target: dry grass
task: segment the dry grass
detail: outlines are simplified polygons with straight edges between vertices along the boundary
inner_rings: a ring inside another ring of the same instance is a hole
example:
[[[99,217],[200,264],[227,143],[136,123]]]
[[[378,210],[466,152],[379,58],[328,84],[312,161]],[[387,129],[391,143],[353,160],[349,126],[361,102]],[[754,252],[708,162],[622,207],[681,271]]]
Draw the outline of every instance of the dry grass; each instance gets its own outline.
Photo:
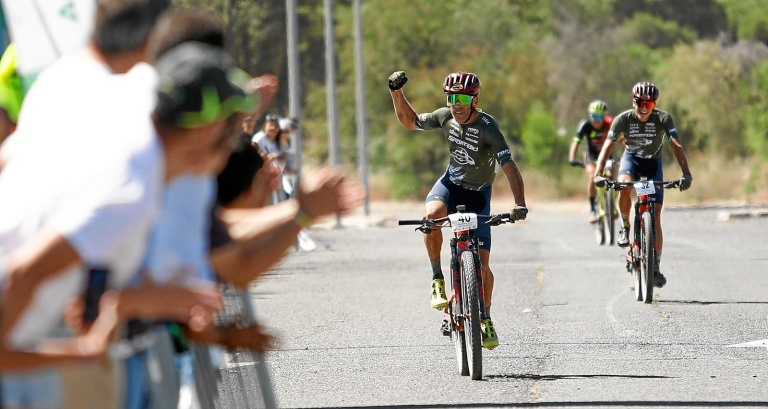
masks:
[[[689,158],[694,179],[693,187],[688,192],[669,195],[669,204],[695,205],[712,204],[755,205],[768,205],[768,164],[755,159],[741,160],[712,157],[693,156]],[[557,201],[586,201],[586,189],[587,177],[584,171],[574,168],[564,168],[560,177],[555,177],[553,173],[542,170],[526,168],[521,169],[525,182],[526,198],[528,202]],[[370,195],[372,201],[389,201],[393,200],[388,187],[388,175],[380,173],[369,176]],[[494,198],[511,198],[511,192],[505,177],[500,171],[494,184]],[[680,176],[681,172],[673,159],[665,168],[665,179],[669,180]],[[358,180],[356,169],[348,169],[351,179]],[[424,198],[415,197],[407,199],[419,201]]]

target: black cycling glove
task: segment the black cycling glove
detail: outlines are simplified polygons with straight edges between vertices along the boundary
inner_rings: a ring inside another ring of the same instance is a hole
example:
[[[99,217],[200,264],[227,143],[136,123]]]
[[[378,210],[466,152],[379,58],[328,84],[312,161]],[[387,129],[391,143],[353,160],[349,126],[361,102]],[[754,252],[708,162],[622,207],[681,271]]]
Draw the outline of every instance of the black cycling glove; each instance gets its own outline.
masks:
[[[692,179],[692,175],[688,174],[684,174],[682,178],[680,179],[679,186],[680,191],[684,191],[689,189],[691,187],[693,178]]]
[[[397,71],[389,76],[388,83],[389,89],[392,91],[400,89],[407,83],[408,79],[404,71]]]
[[[524,220],[527,218],[528,209],[524,206],[517,205],[511,212],[512,219],[513,221]]]
[[[601,188],[605,186],[607,181],[607,180],[605,177],[601,176],[595,176],[593,180],[596,187]]]

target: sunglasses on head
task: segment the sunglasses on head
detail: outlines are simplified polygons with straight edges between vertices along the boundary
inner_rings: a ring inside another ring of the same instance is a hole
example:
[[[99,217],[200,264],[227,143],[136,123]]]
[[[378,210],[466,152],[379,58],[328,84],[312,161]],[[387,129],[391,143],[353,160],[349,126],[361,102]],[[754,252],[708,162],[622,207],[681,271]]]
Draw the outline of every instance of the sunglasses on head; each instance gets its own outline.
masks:
[[[654,101],[648,101],[637,98],[634,99],[636,104],[639,108],[646,108],[646,106],[648,110],[652,110],[656,107],[656,102]]]
[[[449,105],[453,105],[457,104],[462,105],[469,105],[475,97],[470,95],[456,94],[448,94],[447,97],[447,102]]]

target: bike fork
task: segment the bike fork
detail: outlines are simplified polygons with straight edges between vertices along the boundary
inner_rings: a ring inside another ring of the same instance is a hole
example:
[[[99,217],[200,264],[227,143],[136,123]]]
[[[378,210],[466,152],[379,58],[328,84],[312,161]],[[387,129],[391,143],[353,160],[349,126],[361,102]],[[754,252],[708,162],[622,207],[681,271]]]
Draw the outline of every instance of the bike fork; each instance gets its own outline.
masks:
[[[461,303],[461,285],[460,260],[459,258],[460,254],[457,249],[457,244],[458,242],[456,238],[452,238],[450,242],[451,252],[451,263],[452,291],[453,293],[451,297]]]
[[[482,273],[482,263],[479,256],[479,244],[477,238],[473,237],[472,239],[473,257],[475,261],[475,270],[479,304],[480,316],[481,321],[487,319],[487,315],[485,298],[484,289],[484,283]]]

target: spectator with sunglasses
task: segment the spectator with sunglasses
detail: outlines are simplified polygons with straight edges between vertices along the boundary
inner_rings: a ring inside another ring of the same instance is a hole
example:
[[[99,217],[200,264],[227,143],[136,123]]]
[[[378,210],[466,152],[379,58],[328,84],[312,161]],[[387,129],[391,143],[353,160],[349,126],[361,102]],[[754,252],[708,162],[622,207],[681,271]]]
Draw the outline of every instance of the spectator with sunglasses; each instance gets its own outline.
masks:
[[[456,205],[466,205],[467,212],[489,215],[492,186],[498,167],[503,170],[508,180],[516,205],[511,212],[515,220],[525,220],[527,213],[523,180],[505,139],[494,118],[477,107],[481,85],[479,78],[473,73],[460,71],[449,74],[445,79],[442,88],[447,97],[447,105],[429,113],[416,114],[402,90],[408,79],[404,71],[397,71],[390,76],[388,83],[396,114],[400,123],[408,130],[424,130],[441,129],[448,145],[451,158],[446,171],[437,181],[425,199],[426,218],[439,218],[456,211]],[[489,263],[491,243],[490,226],[482,226],[475,232],[479,239],[486,310],[486,316],[481,325],[484,347],[490,349],[498,346],[498,338],[491,319],[490,311],[494,279]],[[439,229],[423,236],[433,275],[431,306],[436,309],[445,309],[448,304],[440,261],[440,255],[443,239]],[[441,327],[444,335],[451,335],[445,318]]]
[[[663,181],[663,173],[661,147],[665,138],[669,141],[669,145],[683,173],[680,183],[680,190],[685,191],[691,187],[692,177],[686,156],[672,117],[668,112],[656,108],[656,101],[659,95],[659,90],[655,84],[647,82],[639,82],[632,87],[633,108],[623,112],[616,117],[608,134],[608,141],[604,144],[598,159],[593,179],[597,187],[604,187],[606,180],[602,174],[607,159],[612,153],[616,142],[624,140],[626,148],[621,158],[618,176],[618,182],[632,182],[645,175],[649,180]],[[656,236],[655,248],[657,253],[655,269],[655,287],[663,287],[666,283],[666,279],[660,271],[659,265],[662,253],[663,237],[661,226],[661,214],[664,191],[660,189],[650,196],[650,200],[655,202]],[[623,224],[617,243],[619,247],[628,247],[629,241],[631,190],[619,190],[617,199]]]
[[[591,175],[594,175],[595,163],[606,140],[608,132],[613,121],[613,117],[607,115],[608,109],[607,104],[601,100],[596,100],[589,103],[588,110],[589,117],[581,120],[577,128],[577,132],[572,141],[569,152],[569,162],[571,166],[584,168],[588,177],[588,185],[587,189],[590,205],[590,210],[589,223],[595,223],[598,219],[597,212],[595,206],[597,202],[596,196],[597,192]],[[584,138],[587,142],[585,151],[583,155],[583,161],[576,160],[576,156],[578,145]]]

